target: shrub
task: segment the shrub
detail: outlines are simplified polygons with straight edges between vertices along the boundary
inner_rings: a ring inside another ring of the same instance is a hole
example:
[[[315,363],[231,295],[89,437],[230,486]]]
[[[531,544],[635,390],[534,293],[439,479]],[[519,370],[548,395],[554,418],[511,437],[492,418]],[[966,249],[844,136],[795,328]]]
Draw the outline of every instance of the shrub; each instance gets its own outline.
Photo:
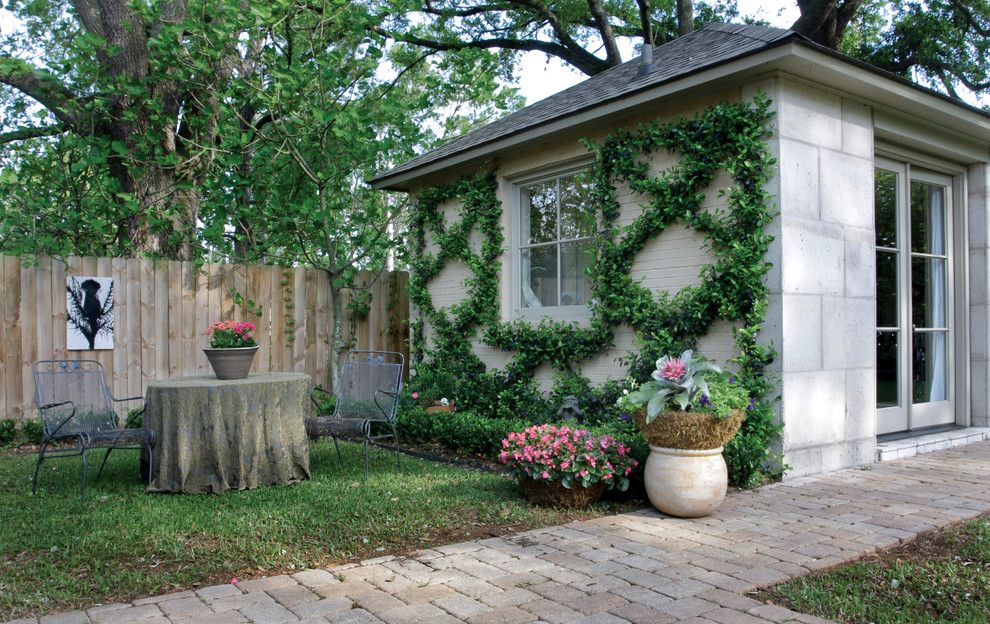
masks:
[[[511,433],[500,442],[503,449],[499,455],[499,460],[508,466],[517,480],[528,478],[537,480],[560,481],[564,487],[569,489],[578,483],[586,488],[602,482],[606,483],[609,489],[627,490],[629,485],[629,475],[638,462],[630,456],[630,449],[610,436],[595,436],[586,430],[546,424],[527,428],[523,431]]]
[[[529,424],[518,419],[487,418],[468,411],[428,413],[422,408],[416,407],[402,411],[398,419],[399,435],[414,440],[439,442],[448,448],[494,456],[500,448],[500,443],[510,432],[524,428]]]
[[[21,436],[25,442],[33,444],[41,444],[44,438],[44,435],[41,423],[39,419],[30,419],[22,421],[20,426],[21,432]]]
[[[16,421],[12,419],[2,419],[0,422],[0,447],[8,445],[15,439],[16,433]]]
[[[211,348],[233,348],[252,347],[257,345],[251,334],[257,327],[253,324],[248,322],[226,321],[216,321],[207,328]]]

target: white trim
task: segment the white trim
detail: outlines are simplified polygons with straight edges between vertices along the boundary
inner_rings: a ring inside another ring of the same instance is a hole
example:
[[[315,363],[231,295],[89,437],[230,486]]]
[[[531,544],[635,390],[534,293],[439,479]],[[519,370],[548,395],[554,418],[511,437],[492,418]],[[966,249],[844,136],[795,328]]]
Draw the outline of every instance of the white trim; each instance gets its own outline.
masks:
[[[510,318],[534,321],[545,319],[557,321],[585,321],[590,319],[592,315],[589,305],[559,306],[551,306],[535,308],[523,307],[521,291],[522,281],[522,265],[521,252],[524,247],[521,240],[522,226],[522,190],[524,186],[577,173],[588,170],[593,162],[584,156],[579,159],[574,159],[551,166],[529,171],[506,179],[508,186],[508,200],[505,207],[509,216],[509,262],[508,285],[510,293]],[[560,240],[549,241],[559,247]]]

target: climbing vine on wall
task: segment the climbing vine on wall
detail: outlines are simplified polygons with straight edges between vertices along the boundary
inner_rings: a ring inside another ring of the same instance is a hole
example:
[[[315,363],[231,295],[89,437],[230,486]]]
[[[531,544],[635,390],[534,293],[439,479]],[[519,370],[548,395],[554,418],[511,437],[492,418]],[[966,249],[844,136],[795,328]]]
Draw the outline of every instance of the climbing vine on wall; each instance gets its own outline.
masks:
[[[767,398],[773,387],[763,372],[775,354],[757,340],[768,300],[764,279],[770,267],[765,258],[771,237],[763,231],[773,216],[764,188],[775,165],[767,146],[770,99],[761,94],[751,102],[718,104],[688,118],[618,130],[600,144],[585,143],[595,158],[590,174],[593,183],[592,198],[600,229],[594,240],[595,258],[588,269],[592,288],[591,323],[499,321],[499,262],[502,252],[501,210],[492,176],[473,176],[423,192],[412,214],[413,253],[410,299],[423,315],[413,322],[413,346],[418,360],[458,378],[458,404],[493,414],[506,410],[516,413],[526,404],[540,401],[533,377],[535,369],[546,362],[556,371],[557,385],[587,398],[606,412],[619,389],[617,382],[591,389],[580,375],[580,364],[612,347],[615,327],[626,324],[635,330],[640,349],[628,358],[628,376],[643,381],[660,355],[695,346],[717,320],[734,322],[738,375],[757,402],[743,430],[725,454],[737,481],[750,481],[766,458],[771,439],[777,432]],[[673,294],[653,292],[632,279],[633,261],[646,245],[675,223],[700,231],[714,260],[700,271],[701,283]],[[434,307],[427,284],[451,261],[463,261],[472,274],[465,284],[467,296],[448,309]],[[622,184],[647,199],[633,222],[620,226],[617,189]],[[474,339],[514,354],[503,370],[488,370],[470,347]],[[728,209],[704,210],[705,190],[725,171],[734,181],[724,192]],[[650,174],[650,157],[662,152],[680,156],[676,164],[657,175]],[[461,222],[449,226],[445,223],[442,203],[459,201]],[[482,234],[480,250],[472,250],[470,237],[475,228]],[[424,318],[432,333],[429,349],[426,344]],[[427,251],[427,234],[432,238],[436,251]]]

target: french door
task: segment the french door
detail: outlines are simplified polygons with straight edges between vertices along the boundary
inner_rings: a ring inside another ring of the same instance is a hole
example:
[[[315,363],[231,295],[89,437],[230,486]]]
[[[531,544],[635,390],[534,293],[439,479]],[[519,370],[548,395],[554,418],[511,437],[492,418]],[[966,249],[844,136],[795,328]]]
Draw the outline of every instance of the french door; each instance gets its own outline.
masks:
[[[909,164],[878,159],[875,174],[875,201],[877,292],[877,434],[907,431],[954,422],[953,310],[952,291],[952,181],[949,177],[912,168]]]

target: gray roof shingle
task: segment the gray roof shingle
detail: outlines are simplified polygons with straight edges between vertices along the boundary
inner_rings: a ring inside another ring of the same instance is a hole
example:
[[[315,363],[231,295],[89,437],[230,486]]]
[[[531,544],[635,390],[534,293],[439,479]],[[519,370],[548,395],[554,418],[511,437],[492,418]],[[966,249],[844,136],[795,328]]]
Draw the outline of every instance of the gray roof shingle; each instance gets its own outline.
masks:
[[[543,124],[602,104],[728,61],[761,51],[800,36],[793,31],[763,26],[732,24],[710,24],[703,28],[658,47],[654,52],[654,71],[639,76],[640,59],[636,58],[598,74],[576,85],[524,108],[481,128],[459,137],[376,176],[372,182],[381,181]]]

